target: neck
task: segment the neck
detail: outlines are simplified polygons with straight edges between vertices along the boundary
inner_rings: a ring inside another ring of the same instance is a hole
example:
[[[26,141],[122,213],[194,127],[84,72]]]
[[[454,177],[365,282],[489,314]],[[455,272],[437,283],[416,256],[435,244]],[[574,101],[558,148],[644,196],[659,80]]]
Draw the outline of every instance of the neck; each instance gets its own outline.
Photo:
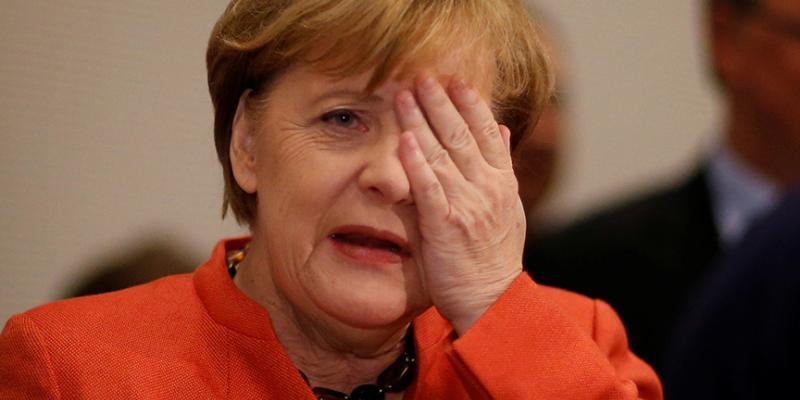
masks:
[[[787,127],[773,126],[763,122],[751,109],[744,107],[731,107],[730,116],[730,124],[727,137],[734,153],[749,166],[774,182],[782,189],[800,183],[800,143],[784,140],[788,135],[780,133]]]
[[[270,272],[268,258],[260,246],[251,246],[234,279],[235,283],[240,290],[268,311],[275,334],[296,367],[306,375],[312,387],[323,387],[348,393],[361,384],[375,383],[378,375],[396,360],[403,352],[408,322],[380,329],[366,329],[349,326],[326,316],[321,311],[315,312],[312,305],[294,306],[276,286]],[[255,236],[253,242],[258,243]]]

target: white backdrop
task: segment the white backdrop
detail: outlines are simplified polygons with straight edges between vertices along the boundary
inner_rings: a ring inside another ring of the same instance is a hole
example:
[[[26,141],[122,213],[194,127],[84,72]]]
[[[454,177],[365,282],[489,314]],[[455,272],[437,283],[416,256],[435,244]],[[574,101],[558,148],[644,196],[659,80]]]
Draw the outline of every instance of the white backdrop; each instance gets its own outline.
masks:
[[[232,221],[220,221],[221,175],[213,148],[211,107],[205,83],[204,50],[211,27],[227,2],[218,0],[142,0],[135,2],[88,0],[4,0],[0,20],[0,182],[0,323],[12,314],[56,298],[93,260],[102,259],[142,240],[156,238],[171,241],[188,257],[205,258],[218,238],[242,232]],[[704,78],[700,6],[696,0],[640,1],[539,0],[539,5],[552,19],[559,32],[569,76],[571,133],[567,138],[561,181],[545,209],[566,220],[593,206],[689,168],[709,140],[717,113],[711,87]]]

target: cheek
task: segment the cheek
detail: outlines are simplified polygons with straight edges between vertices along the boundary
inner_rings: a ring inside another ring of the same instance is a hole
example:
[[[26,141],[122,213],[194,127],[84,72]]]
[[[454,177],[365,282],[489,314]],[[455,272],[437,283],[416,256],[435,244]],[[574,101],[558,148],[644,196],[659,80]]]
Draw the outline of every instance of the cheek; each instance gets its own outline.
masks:
[[[303,140],[301,134],[282,140],[274,140],[270,143],[265,143],[259,154],[257,170],[257,193],[259,204],[259,223],[281,230],[289,228],[295,230],[301,228],[305,234],[313,234],[323,221],[325,215],[336,205],[336,201],[345,190],[352,184],[357,168],[352,156],[326,148],[311,140]]]
[[[272,262],[283,267],[273,270],[274,278],[284,290],[300,287],[308,278],[303,275],[309,272],[304,268],[316,247],[326,234],[326,222],[337,207],[337,200],[350,182],[345,172],[346,166],[337,161],[341,158],[331,156],[330,152],[320,149],[312,143],[298,140],[292,141],[287,140],[264,147],[257,169],[258,222],[256,228],[265,241],[266,249]]]
[[[257,164],[259,199],[266,201],[274,201],[286,195],[298,196],[297,192],[313,188],[314,171],[318,171],[324,162],[324,154],[315,148],[312,142],[304,139],[302,133],[281,132],[280,137],[259,141]]]

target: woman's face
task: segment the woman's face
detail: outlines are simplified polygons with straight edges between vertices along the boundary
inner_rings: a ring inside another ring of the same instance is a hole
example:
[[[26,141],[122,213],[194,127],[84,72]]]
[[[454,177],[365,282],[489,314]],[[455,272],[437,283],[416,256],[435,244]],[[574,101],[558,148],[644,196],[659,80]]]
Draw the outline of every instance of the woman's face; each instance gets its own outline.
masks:
[[[289,69],[277,80],[265,99],[237,120],[234,131],[245,124],[250,135],[243,146],[250,162],[243,168],[236,167],[236,150],[232,154],[237,181],[247,191],[256,191],[258,200],[258,216],[253,228],[253,246],[261,247],[275,290],[295,309],[310,317],[332,318],[347,325],[362,328],[384,327],[406,320],[430,304],[417,266],[412,257],[418,244],[417,217],[405,172],[398,157],[400,131],[394,109],[395,97],[400,90],[413,88],[413,75],[403,80],[389,80],[367,95],[363,94],[371,74],[342,78],[333,77],[302,63]],[[473,78],[488,74],[467,74],[458,58],[426,68],[446,84],[453,76],[465,77],[487,94],[489,82],[475,82]]]

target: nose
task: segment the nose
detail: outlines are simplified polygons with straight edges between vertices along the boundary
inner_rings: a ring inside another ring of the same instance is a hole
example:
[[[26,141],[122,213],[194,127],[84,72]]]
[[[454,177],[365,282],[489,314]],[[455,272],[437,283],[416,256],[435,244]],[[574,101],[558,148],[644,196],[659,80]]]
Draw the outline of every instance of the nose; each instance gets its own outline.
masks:
[[[410,188],[407,176],[399,158],[399,135],[386,135],[386,136],[366,150],[366,162],[358,177],[358,183],[362,191],[371,198],[382,203],[403,205],[412,203]]]

